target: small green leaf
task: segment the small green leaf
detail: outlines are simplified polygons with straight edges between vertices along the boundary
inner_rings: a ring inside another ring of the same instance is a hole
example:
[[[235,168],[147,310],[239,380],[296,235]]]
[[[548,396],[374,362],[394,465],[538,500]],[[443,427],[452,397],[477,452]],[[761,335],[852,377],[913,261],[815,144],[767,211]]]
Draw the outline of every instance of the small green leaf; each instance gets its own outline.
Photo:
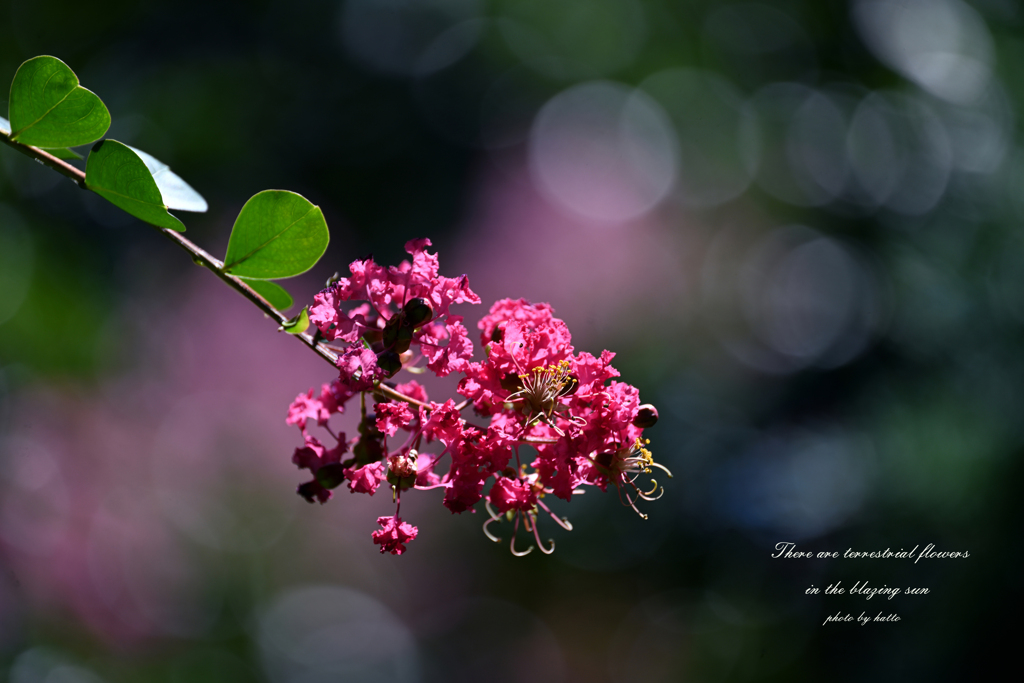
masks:
[[[168,213],[157,184],[142,158],[128,146],[113,140],[106,140],[94,145],[89,155],[86,168],[86,184],[88,188],[137,218],[160,227],[183,232],[186,228],[178,219]]]
[[[224,270],[237,276],[258,279],[277,279],[295,276],[309,270],[325,252],[329,239],[328,229],[320,209],[298,194],[280,190],[266,190],[255,195],[244,205],[235,222],[226,253]]]
[[[264,280],[251,280],[242,278],[247,284],[265,299],[276,309],[280,311],[284,311],[293,305],[294,301],[290,294],[282,287],[272,281]]]
[[[111,121],[109,112],[98,96],[79,85],[79,80],[72,70],[60,60],[51,56],[39,56],[24,62],[17,71],[11,86],[9,105],[10,126],[12,130],[11,139],[24,144],[47,148],[69,147],[87,144],[99,139],[106,133]]]
[[[304,307],[299,314],[289,320],[279,328],[279,331],[284,331],[290,334],[298,335],[304,332],[309,327],[310,323],[308,315],[307,308]]]
[[[70,159],[83,159],[82,155],[69,148],[64,147],[60,148],[39,148],[59,159],[67,160]]]
[[[176,174],[172,172],[166,164],[158,160],[144,151],[130,147],[143,161],[153,177],[160,191],[164,203],[168,209],[195,212],[206,212],[208,208],[207,203],[204,198]]]

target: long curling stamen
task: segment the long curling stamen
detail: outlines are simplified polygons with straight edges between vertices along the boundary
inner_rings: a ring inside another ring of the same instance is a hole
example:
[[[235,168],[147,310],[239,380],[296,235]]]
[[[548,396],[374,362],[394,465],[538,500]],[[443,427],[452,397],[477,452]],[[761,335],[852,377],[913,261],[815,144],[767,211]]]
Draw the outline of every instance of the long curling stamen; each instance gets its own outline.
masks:
[[[549,539],[550,545],[550,549],[546,549],[543,544],[539,536],[536,523],[533,523],[533,533],[538,547],[542,553],[551,555],[555,549],[555,544],[554,539]]]
[[[530,545],[526,551],[517,551],[515,548],[516,534],[519,524],[519,518],[520,516],[517,512],[515,519],[512,538],[510,544],[510,549],[512,554],[517,557],[522,557],[529,554],[533,550],[534,546]]]
[[[664,489],[652,478],[652,488],[648,491],[641,490],[634,481],[642,474],[650,474],[655,467],[663,471],[667,476],[672,477],[671,472],[664,466],[655,462],[650,451],[645,446],[650,443],[637,437],[631,445],[613,452],[605,452],[591,459],[616,487],[622,503],[629,506],[643,519],[648,519],[647,515],[640,512],[636,505],[637,500],[653,501],[659,499],[664,493]],[[628,489],[624,491],[624,484],[632,488],[634,496]]]
[[[489,517],[483,524],[483,530],[486,536],[491,540],[496,543],[501,541],[501,538],[494,535],[488,529],[489,525],[496,521],[500,521],[500,514],[495,511],[488,500],[485,500],[485,504]]]

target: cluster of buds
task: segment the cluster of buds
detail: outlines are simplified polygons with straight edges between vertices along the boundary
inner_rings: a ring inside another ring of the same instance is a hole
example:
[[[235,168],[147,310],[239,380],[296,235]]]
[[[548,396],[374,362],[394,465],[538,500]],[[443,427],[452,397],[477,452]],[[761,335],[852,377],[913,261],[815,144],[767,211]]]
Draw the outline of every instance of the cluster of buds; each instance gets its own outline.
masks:
[[[373,495],[384,481],[391,488],[396,514],[377,519],[381,529],[371,535],[381,551],[400,555],[419,530],[399,517],[402,492],[410,490],[444,489],[443,503],[453,514],[472,510],[482,498],[488,514],[483,530],[489,539],[500,541],[491,526],[505,521],[512,525],[510,549],[522,556],[536,547],[547,554],[554,550],[554,541],[542,542],[537,521],[545,515],[567,530],[570,522],[552,512],[543,499],[549,495],[569,501],[585,486],[616,489],[622,501],[642,516],[636,501],[657,499],[664,492],[656,480],[642,487],[636,480],[664,467],[654,461],[642,432],[658,421],[655,407],[640,403],[637,388],[614,379],[620,375],[611,365],[614,354],[606,350],[598,357],[573,350],[568,329],[547,304],[507,299],[496,302],[478,324],[484,357],[477,360],[462,317],[449,313],[452,304],[481,302],[464,277],[449,278],[438,275],[438,257],[425,251],[431,242],[421,238],[405,245],[413,260],[386,269],[369,258],[352,262],[349,277],[339,278],[316,296],[309,318],[338,356],[339,378],[298,396],[289,408],[287,422],[300,428],[305,444],[294,452],[293,462],[314,476],[297,489],[308,502],[327,502],[334,489],[346,483],[350,491]],[[418,382],[395,383],[390,380],[402,369],[412,372],[430,371],[439,377],[457,375],[459,400],[432,401]],[[330,429],[328,420],[358,394],[360,417],[357,437],[351,439]],[[330,448],[308,432],[311,421],[325,430],[335,444]],[[525,550],[517,550],[516,535],[520,525],[535,539]]]

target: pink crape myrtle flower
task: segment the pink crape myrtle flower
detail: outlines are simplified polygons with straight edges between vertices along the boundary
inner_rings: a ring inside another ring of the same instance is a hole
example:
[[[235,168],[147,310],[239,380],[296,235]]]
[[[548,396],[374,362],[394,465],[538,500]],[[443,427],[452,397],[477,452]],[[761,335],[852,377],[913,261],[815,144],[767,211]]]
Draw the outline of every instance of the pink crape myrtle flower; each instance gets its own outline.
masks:
[[[377,519],[382,529],[371,534],[383,553],[401,554],[419,530],[398,516],[403,491],[443,489],[442,503],[454,514],[473,512],[482,500],[487,513],[483,531],[492,541],[502,540],[491,529],[496,524],[512,522],[511,552],[522,556],[537,546],[544,554],[554,551],[554,541],[542,542],[537,526],[542,515],[570,531],[569,521],[555,514],[544,500],[549,495],[569,503],[582,487],[615,488],[623,503],[642,515],[636,502],[656,500],[664,492],[658,483],[640,489],[635,480],[658,469],[672,475],[652,458],[644,432],[658,420],[655,407],[640,402],[638,389],[619,380],[609,350],[597,356],[574,350],[570,332],[548,304],[516,299],[500,299],[478,322],[480,349],[478,354],[462,316],[450,312],[451,305],[481,303],[465,275],[453,278],[440,275],[437,255],[429,253],[430,241],[422,238],[405,244],[411,259],[387,268],[368,258],[351,262],[349,276],[335,280],[316,296],[309,316],[317,331],[315,339],[337,356],[338,378],[298,396],[288,409],[286,423],[298,427],[304,441],[292,461],[315,476],[297,491],[310,502],[326,503],[333,489],[346,481],[351,492],[373,495],[385,482],[392,488],[396,514]],[[451,378],[458,397],[435,402],[417,381],[390,382],[402,370]],[[357,396],[360,415],[358,436],[348,439],[330,429],[329,421]],[[306,431],[310,422],[327,432],[336,444],[329,448]],[[536,543],[518,551],[515,538],[521,525]]]
[[[392,517],[379,517],[377,522],[383,529],[372,533],[373,543],[381,546],[380,553],[389,552],[394,555],[401,555],[406,549],[404,544],[416,538],[418,531],[417,527],[404,522],[397,515]]]

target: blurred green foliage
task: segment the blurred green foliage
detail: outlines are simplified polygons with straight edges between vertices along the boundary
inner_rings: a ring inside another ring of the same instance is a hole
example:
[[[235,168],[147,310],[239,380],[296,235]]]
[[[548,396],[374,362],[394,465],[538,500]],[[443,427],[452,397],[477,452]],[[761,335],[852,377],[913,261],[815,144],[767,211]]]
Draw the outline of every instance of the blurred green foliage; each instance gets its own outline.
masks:
[[[676,254],[696,303],[677,311],[656,293],[613,310],[651,305],[642,325],[598,324],[621,372],[661,411],[654,451],[677,475],[645,523],[609,497],[584,496],[570,506],[576,531],[559,537],[555,557],[515,560],[484,541],[475,519],[424,516],[424,537],[397,563],[376,565],[349,548],[368,543],[367,510],[336,499],[322,510],[299,505],[287,481],[247,465],[268,448],[241,419],[220,419],[203,500],[222,522],[251,518],[275,540],[244,549],[179,533],[191,573],[139,572],[156,586],[186,584],[201,628],[174,630],[178,613],[161,602],[154,628],[138,640],[81,619],[71,599],[39,600],[9,587],[31,553],[4,542],[0,614],[0,668],[12,682],[42,681],[61,665],[109,681],[286,680],[288,651],[275,649],[272,604],[313,637],[350,623],[304,622],[287,609],[295,588],[310,584],[352,585],[392,611],[416,637],[419,680],[476,680],[485,669],[497,680],[819,680],[824,672],[839,680],[963,680],[1010,656],[1019,549],[1012,543],[1021,513],[1024,287],[1022,152],[1017,134],[1024,98],[1024,14],[1010,2],[942,0],[914,24],[878,20],[867,3],[592,0],[588,2],[359,1],[286,3],[106,2],[102,7],[43,0],[0,4],[0,81],[31,55],[52,54],[69,64],[111,109],[111,135],[166,161],[206,197],[212,210],[187,222],[199,244],[223,247],[244,199],[262,187],[288,187],[317,203],[334,231],[325,264],[294,281],[298,302],[307,302],[329,273],[372,250],[383,263],[397,262],[405,239],[429,235],[445,259],[471,236],[484,178],[515,176],[513,161],[527,157],[536,113],[560,93],[600,78],[623,84],[678,137],[680,182],[660,211],[673,236],[700,244],[694,254],[665,238],[662,251]],[[167,284],[185,282],[193,266],[177,253],[162,257],[155,236],[88,199],[68,182],[3,148],[0,165],[0,430],[19,434],[13,416],[39,392],[101,384],[118,376],[103,362],[115,340],[138,333],[120,311],[138,297],[172,310]],[[803,589],[840,580],[929,586],[934,594],[900,607],[901,623],[821,627],[825,614],[862,605],[810,599]],[[971,560],[915,565],[795,564],[769,558],[782,539],[816,550],[872,550],[928,543],[971,552]],[[556,273],[515,262],[524,284],[564,282],[593,267],[565,252]],[[913,59],[941,53],[964,58],[915,72]],[[588,315],[560,307],[554,283],[549,298],[575,329]],[[351,594],[317,593],[340,615]],[[654,267],[629,270],[636,281],[655,277]],[[321,380],[302,376],[284,394]],[[172,448],[184,463],[197,447]],[[96,550],[93,572],[108,556]],[[0,461],[16,462],[13,445]]]

